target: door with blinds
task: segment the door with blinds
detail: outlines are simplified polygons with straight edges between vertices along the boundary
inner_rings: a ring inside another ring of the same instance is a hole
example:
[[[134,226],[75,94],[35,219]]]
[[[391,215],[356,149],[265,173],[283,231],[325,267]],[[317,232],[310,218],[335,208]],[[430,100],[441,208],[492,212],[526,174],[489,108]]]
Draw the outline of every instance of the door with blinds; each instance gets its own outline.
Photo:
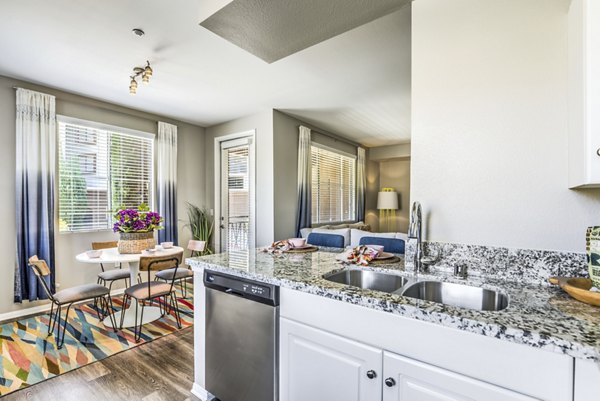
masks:
[[[220,246],[222,252],[246,251],[254,247],[253,220],[253,181],[252,176],[254,172],[253,164],[252,137],[246,137],[238,139],[221,142],[221,205]]]

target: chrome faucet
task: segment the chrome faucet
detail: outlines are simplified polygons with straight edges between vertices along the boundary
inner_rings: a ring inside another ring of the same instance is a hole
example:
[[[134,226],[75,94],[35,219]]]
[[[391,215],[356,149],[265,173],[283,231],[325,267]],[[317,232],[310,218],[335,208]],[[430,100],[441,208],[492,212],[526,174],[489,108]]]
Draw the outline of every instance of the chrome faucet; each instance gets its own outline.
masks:
[[[420,203],[418,201],[414,201],[412,206],[411,217],[410,221],[408,237],[416,240],[416,248],[414,256],[414,271],[418,272],[422,271],[422,253],[423,255],[422,246],[422,211]]]

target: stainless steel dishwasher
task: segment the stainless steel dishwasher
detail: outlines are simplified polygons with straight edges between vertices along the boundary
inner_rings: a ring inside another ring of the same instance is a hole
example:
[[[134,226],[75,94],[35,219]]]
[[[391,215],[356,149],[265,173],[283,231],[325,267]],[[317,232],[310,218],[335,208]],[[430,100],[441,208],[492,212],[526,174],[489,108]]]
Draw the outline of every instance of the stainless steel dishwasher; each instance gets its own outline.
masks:
[[[205,381],[206,389],[221,401],[278,401],[278,347],[279,287],[212,271],[204,270],[204,284],[206,288],[206,371]]]

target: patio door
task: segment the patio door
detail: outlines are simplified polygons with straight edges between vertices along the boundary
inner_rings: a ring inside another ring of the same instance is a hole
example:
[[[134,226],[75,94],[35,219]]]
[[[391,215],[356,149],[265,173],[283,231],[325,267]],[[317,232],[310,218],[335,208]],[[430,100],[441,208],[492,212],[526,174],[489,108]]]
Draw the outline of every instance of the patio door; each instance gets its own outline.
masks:
[[[253,181],[254,167],[252,137],[237,138],[220,142],[220,156],[221,162],[220,177],[220,221],[220,252],[245,251],[254,247],[254,239],[253,202],[254,194]]]

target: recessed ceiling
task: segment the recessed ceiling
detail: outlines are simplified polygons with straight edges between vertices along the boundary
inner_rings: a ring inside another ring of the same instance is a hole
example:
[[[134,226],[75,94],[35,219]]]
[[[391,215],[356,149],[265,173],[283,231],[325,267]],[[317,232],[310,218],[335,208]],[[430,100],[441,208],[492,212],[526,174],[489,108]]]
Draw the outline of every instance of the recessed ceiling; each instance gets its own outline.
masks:
[[[200,23],[204,27],[243,49],[269,63],[273,62],[393,12],[407,4],[410,0],[284,0],[275,1],[255,0],[234,0]]]
[[[199,2],[191,0],[149,1],[133,0],[129,1],[75,2],[68,0],[20,0],[2,3],[0,10],[0,74],[204,126],[209,126],[271,108],[280,109],[325,129],[369,146],[403,142],[410,138],[410,7],[404,8],[292,55],[270,65],[198,25]],[[134,66],[143,64],[147,59],[151,62],[154,72],[150,85],[142,87],[134,97],[128,94],[129,75]],[[140,38],[131,33],[131,28],[142,28],[147,34]]]

